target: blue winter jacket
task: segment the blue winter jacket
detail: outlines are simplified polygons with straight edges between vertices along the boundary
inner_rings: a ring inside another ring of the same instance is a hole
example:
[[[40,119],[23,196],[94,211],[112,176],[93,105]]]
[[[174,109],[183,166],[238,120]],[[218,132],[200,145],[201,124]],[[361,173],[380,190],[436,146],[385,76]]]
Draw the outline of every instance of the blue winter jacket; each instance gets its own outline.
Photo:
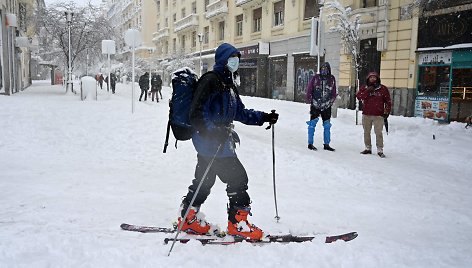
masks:
[[[218,47],[215,53],[215,64],[211,73],[202,76],[195,91],[190,111],[190,118],[192,126],[196,129],[192,137],[192,141],[198,154],[202,156],[211,157],[215,154],[220,143],[216,137],[217,128],[228,127],[232,124],[234,120],[249,125],[261,125],[264,123],[263,118],[263,112],[250,109],[246,109],[240,98],[236,87],[233,82],[232,74],[226,67],[227,61],[232,55],[236,54],[240,57],[239,51],[230,44],[224,43]],[[240,141],[235,131],[223,142],[223,147],[217,155],[218,158],[225,157],[236,157],[235,148],[235,142]]]

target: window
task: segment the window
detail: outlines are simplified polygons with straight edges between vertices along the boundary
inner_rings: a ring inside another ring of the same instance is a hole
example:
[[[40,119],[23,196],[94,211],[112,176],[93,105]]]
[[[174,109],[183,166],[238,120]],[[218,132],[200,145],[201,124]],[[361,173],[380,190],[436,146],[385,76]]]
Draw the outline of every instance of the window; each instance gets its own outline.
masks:
[[[262,9],[261,7],[254,10],[253,11],[253,32],[259,32],[261,31],[262,13]]]
[[[363,0],[363,8],[373,7],[377,6],[377,0]]]
[[[181,13],[182,17],[181,15],[181,18],[185,18],[186,16],[186,12],[185,8],[182,8]]]
[[[176,50],[176,38],[173,38],[173,51],[175,54]]]
[[[318,17],[319,15],[319,11],[318,0],[305,0],[304,18],[305,20],[310,19],[313,17]]]
[[[197,14],[197,11],[196,2],[192,2],[192,14]]]
[[[160,23],[157,23],[157,30],[160,30]]]
[[[443,97],[447,97],[449,93],[449,81],[450,71],[449,66],[420,66],[419,70],[418,96],[431,96],[435,97],[439,96]]]
[[[217,40],[224,40],[224,33],[225,27],[225,23],[226,22],[222,21],[221,22],[220,21],[218,25],[219,33],[219,37],[218,35],[219,39]]]
[[[205,0],[204,3],[204,7],[205,13],[207,11],[207,7],[209,4],[209,0]]]
[[[157,7],[157,11],[159,14],[160,10],[160,1],[156,1]]]
[[[186,39],[186,35],[183,35],[181,39],[181,51],[184,52],[185,52]]]
[[[168,18],[165,18],[165,27],[169,27]]]
[[[242,36],[243,34],[243,14],[239,14],[241,15],[236,16],[235,22],[236,20],[236,36]]]
[[[173,22],[176,22],[176,13],[174,13],[173,16]]]
[[[285,0],[274,3],[274,26],[279,26],[284,24],[284,1]]]
[[[203,39],[204,44],[208,44],[209,42],[209,26],[208,26],[204,28],[204,41]]]
[[[192,32],[192,47],[195,48],[197,43],[197,34],[194,30],[194,32]]]

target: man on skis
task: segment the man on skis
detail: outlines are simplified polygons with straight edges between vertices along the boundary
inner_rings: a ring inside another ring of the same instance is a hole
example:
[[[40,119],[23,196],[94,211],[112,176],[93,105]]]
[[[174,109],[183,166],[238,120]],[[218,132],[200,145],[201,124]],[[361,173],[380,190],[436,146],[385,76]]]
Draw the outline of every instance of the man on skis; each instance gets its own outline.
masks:
[[[182,201],[178,223],[186,233],[199,234],[211,233],[211,225],[204,220],[203,215],[198,211],[210,193],[211,189],[215,182],[216,176],[227,185],[226,190],[229,199],[228,210],[228,225],[227,234],[254,240],[260,240],[263,236],[263,231],[254,225],[249,223],[247,218],[251,209],[250,205],[251,201],[247,192],[248,186],[248,177],[246,172],[235,152],[235,144],[239,142],[239,137],[232,128],[233,120],[249,125],[262,125],[265,121],[275,125],[278,119],[278,113],[266,113],[245,108],[238,93],[235,81],[237,81],[237,71],[241,54],[235,47],[224,42],[216,50],[213,72],[202,76],[195,91],[190,110],[190,121],[195,131],[192,137],[192,141],[197,152],[197,164],[195,172],[195,178],[188,188],[188,192]],[[213,157],[215,158],[211,165],[207,176],[202,178]],[[201,180],[204,180],[198,192],[196,191]],[[196,193],[194,203],[190,203]],[[183,219],[188,208],[187,218]]]

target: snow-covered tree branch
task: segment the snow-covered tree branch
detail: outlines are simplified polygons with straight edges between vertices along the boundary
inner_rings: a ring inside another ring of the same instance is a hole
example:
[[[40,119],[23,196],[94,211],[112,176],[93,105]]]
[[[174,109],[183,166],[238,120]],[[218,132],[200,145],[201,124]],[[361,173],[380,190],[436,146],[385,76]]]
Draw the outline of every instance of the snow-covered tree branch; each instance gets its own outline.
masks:
[[[43,60],[48,61],[53,61],[63,66],[67,66],[69,54],[68,37],[68,27],[64,11],[68,10],[74,13],[71,24],[71,61],[74,70],[83,69],[87,63],[87,54],[90,60],[89,65],[99,65],[101,57],[101,41],[105,39],[116,39],[116,35],[113,29],[103,16],[99,7],[93,5],[79,6],[71,0],[70,2],[61,2],[53,4],[47,7],[39,7],[36,11],[35,18],[38,36],[42,39],[40,43],[40,55]],[[54,50],[56,53],[49,53]]]
[[[337,0],[330,0],[323,5],[328,12],[327,19],[334,25],[329,30],[332,32],[336,32],[340,34],[344,46],[348,52],[352,56],[354,63],[354,67],[358,72],[361,68],[359,60],[359,43],[360,39],[359,35],[360,19],[359,15],[352,16],[352,11],[350,7],[345,7]]]

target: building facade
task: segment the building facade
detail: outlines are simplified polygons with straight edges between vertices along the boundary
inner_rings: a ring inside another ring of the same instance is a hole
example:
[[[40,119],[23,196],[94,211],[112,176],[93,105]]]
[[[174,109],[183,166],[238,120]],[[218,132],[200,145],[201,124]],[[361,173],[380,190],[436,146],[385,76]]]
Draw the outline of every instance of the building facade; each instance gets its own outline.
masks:
[[[28,87],[31,83],[30,65],[31,57],[31,42],[33,34],[30,30],[27,20],[27,16],[32,16],[38,2],[31,0],[1,0],[0,3],[0,88],[0,94],[10,95],[18,92]]]
[[[311,35],[311,18],[319,16],[320,7],[327,25],[321,35],[323,47],[320,52],[320,61],[330,62],[332,71],[338,82],[340,97],[340,107],[352,109],[356,107],[355,93],[370,71],[378,72],[382,81],[390,90],[393,102],[392,114],[407,116],[423,116],[445,121],[462,120],[471,110],[469,101],[470,91],[468,82],[470,59],[468,52],[470,35],[470,0],[458,0],[449,5],[442,1],[400,0],[338,0],[344,7],[352,9],[352,19],[359,18],[359,80],[352,56],[342,43],[340,33],[329,30],[333,22],[327,22],[327,11],[322,5],[330,0],[321,1],[315,0],[207,0],[203,1],[189,0],[154,0],[155,16],[151,15],[144,25],[149,24],[156,31],[143,33],[145,47],[150,46],[148,39],[156,49],[152,56],[163,62],[170,62],[175,59],[185,57],[193,58],[198,74],[211,69],[214,63],[214,53],[217,46],[224,42],[231,43],[242,52],[240,67],[241,81],[241,94],[303,102],[308,81],[316,73],[318,57],[317,53],[310,52],[310,45],[314,39]],[[461,36],[442,36],[449,44],[430,38],[437,31],[464,32]],[[432,84],[449,97],[426,98]],[[122,30],[139,25],[139,20],[133,19],[136,24],[122,23]],[[438,63],[433,60],[439,57],[447,58],[450,62]],[[429,106],[438,107],[433,117]],[[443,29],[442,22],[449,22],[450,28]],[[129,17],[125,14],[117,17],[122,21]],[[432,79],[440,73],[445,77]],[[431,21],[438,21],[433,27]]]

